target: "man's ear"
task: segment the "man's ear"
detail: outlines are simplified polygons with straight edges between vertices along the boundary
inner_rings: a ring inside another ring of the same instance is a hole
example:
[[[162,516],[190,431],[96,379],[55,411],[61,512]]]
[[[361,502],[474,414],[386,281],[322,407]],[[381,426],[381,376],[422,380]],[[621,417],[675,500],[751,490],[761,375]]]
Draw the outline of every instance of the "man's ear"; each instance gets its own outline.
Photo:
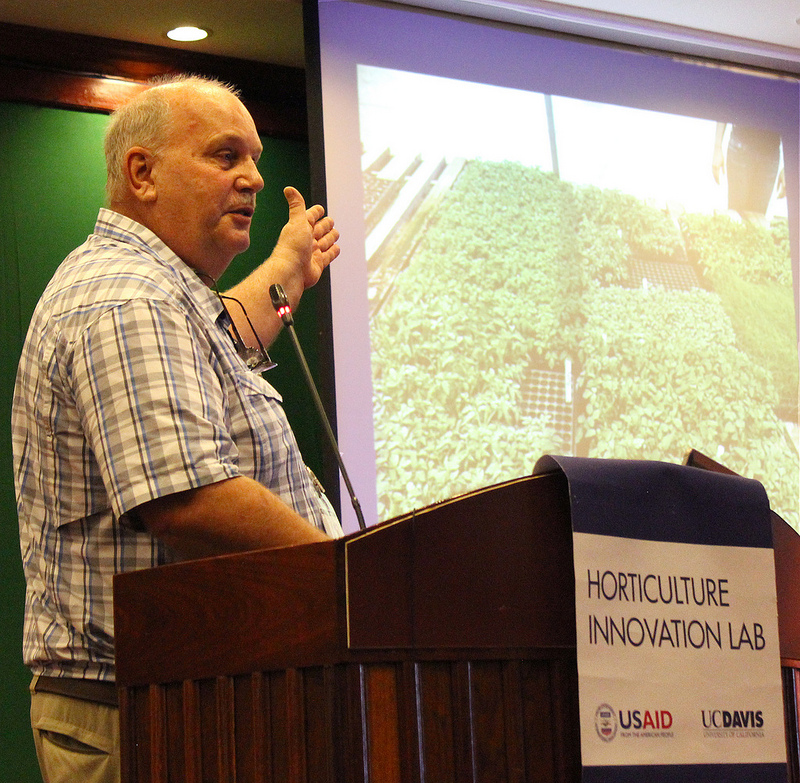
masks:
[[[156,161],[154,155],[147,149],[140,147],[132,147],[125,155],[125,172],[131,194],[140,202],[151,202],[155,200],[157,195],[156,183],[153,174]]]

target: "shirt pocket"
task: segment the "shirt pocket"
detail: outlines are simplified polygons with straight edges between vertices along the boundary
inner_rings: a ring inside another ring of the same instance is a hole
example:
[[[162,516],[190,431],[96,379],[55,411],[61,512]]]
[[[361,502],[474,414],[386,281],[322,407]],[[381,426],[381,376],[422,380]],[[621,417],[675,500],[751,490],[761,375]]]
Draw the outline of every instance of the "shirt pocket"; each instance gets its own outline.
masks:
[[[237,370],[227,376],[230,387],[228,391],[230,426],[231,435],[237,447],[240,471],[283,496],[288,492],[298,469],[294,463],[299,459],[296,443],[284,411],[282,396],[266,381],[254,373],[244,370]]]
[[[258,394],[263,394],[276,400],[282,404],[282,397],[279,392],[260,375],[244,369],[235,369],[231,374],[234,378],[236,383],[240,384],[251,393]]]

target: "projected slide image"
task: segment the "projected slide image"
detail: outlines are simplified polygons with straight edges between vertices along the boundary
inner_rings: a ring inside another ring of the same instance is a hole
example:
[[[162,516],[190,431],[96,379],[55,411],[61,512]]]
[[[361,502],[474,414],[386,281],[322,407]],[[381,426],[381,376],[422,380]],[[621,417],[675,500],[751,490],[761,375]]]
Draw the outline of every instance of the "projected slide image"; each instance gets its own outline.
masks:
[[[734,470],[763,481],[774,509],[792,524],[798,523],[798,368],[786,200],[782,198],[780,142],[762,203],[728,201],[734,180],[731,127],[723,123],[359,65],[358,86],[377,474],[378,518],[385,519],[444,498],[529,472],[541,453],[679,461],[694,447]]]

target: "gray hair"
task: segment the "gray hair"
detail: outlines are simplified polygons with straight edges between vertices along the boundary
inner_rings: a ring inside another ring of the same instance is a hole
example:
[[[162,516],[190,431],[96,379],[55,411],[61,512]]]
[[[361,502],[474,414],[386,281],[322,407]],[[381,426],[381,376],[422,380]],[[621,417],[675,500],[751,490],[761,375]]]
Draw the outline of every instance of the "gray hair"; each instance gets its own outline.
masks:
[[[109,205],[124,198],[127,192],[125,173],[125,155],[132,147],[139,146],[158,154],[169,141],[171,106],[169,98],[170,88],[183,87],[205,92],[223,91],[240,98],[240,92],[230,85],[218,80],[194,75],[181,75],[155,78],[149,87],[113,112],[105,133],[104,146],[107,172],[106,195]]]

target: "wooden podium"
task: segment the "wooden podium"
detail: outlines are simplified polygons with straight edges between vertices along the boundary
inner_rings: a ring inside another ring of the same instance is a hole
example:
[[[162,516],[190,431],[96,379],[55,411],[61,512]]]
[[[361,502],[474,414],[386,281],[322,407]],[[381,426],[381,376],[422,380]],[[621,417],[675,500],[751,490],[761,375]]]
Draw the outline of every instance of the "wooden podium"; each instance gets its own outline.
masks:
[[[123,783],[225,782],[347,783],[578,782],[581,776],[572,537],[566,480],[561,473],[521,479],[446,502],[334,542],[205,559],[115,577],[116,647],[123,754]],[[791,782],[797,780],[797,694],[800,689],[800,537],[775,516],[777,578]]]

